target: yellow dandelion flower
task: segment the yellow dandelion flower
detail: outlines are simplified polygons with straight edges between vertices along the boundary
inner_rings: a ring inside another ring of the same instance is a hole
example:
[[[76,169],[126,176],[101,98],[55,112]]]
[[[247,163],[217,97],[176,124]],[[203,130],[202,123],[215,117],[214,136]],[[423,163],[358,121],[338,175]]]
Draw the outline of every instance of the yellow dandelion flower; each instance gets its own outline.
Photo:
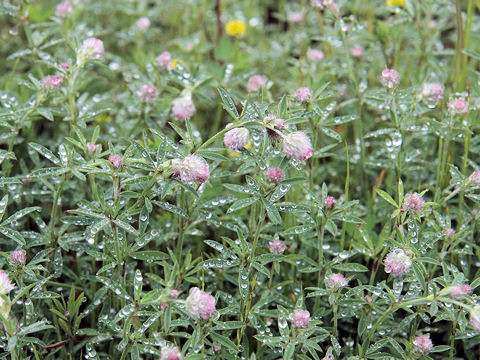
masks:
[[[185,64],[183,60],[179,59],[173,59],[171,62],[171,67],[174,69],[176,69],[178,64],[181,64],[184,68],[185,66]]]
[[[246,26],[245,23],[239,20],[233,20],[235,21],[230,21],[226,23],[226,27],[225,28],[227,35],[232,36],[240,36],[244,34],[246,30]]]
[[[98,123],[107,122],[111,122],[112,119],[111,116],[107,115],[103,115],[105,116],[102,116],[94,120]]]
[[[229,148],[227,148],[227,152],[230,158],[235,158],[241,156],[241,152],[236,151]],[[247,144],[247,145],[244,146],[245,149],[250,150],[252,147],[252,142],[249,140]]]
[[[404,7],[405,5],[405,0],[386,0],[386,4],[387,6],[396,7]]]

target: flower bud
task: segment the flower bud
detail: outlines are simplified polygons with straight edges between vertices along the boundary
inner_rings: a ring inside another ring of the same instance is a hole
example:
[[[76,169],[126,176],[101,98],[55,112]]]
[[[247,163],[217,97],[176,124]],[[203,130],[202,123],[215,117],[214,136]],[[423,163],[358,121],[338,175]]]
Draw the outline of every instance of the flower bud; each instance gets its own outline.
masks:
[[[255,75],[249,79],[247,87],[249,93],[250,92],[256,92],[260,90],[262,88],[266,88],[266,87],[268,83],[268,79],[266,76],[262,75]]]
[[[456,98],[458,99],[453,99],[448,103],[448,107],[452,115],[453,114],[464,114],[468,113],[468,102],[465,100],[461,98]]]
[[[25,251],[21,250],[17,250],[19,251],[13,251],[9,256],[9,264],[13,267],[21,267],[25,266],[26,262],[26,255]]]
[[[136,26],[140,31],[145,32],[150,28],[151,24],[151,22],[149,18],[147,17],[140,17],[136,22]]]
[[[279,168],[277,167],[272,167],[268,169],[267,173],[268,179],[272,181],[273,183],[277,184],[282,181],[285,177],[285,173]]]
[[[315,49],[310,49],[307,53],[307,57],[311,62],[315,63],[319,63],[324,57],[323,51]]]
[[[336,200],[335,198],[331,196],[327,196],[324,200],[324,205],[327,210],[333,209],[334,208],[336,204]]]
[[[428,104],[430,105],[434,105],[443,98],[443,89],[441,84],[437,83],[426,83],[423,85],[422,96],[423,100]]]
[[[156,65],[161,69],[165,71],[170,71],[172,68],[171,62],[172,60],[171,54],[167,51],[164,51],[163,53],[159,55],[156,59]]]
[[[473,185],[479,187],[480,187],[480,172],[479,170],[475,170],[470,176],[468,179],[468,182]]]
[[[71,4],[67,2],[60,2],[56,7],[55,15],[60,18],[66,18],[71,14],[73,9]]]
[[[302,87],[298,89],[297,89],[295,93],[295,97],[297,101],[304,103],[305,102],[310,102],[313,98],[313,93],[311,89],[307,87]]]
[[[99,146],[95,144],[89,143],[88,142],[86,149],[87,147],[87,151],[91,154],[93,154],[98,150]]]
[[[137,95],[141,102],[150,103],[154,102],[159,93],[158,89],[153,85],[151,84],[145,84],[147,85],[143,85],[137,90]]]
[[[212,314],[215,310],[215,298],[211,295],[201,290],[197,287],[195,287],[190,289],[189,295],[185,301],[185,305],[186,309],[192,318],[196,319],[207,320],[211,318]]]
[[[102,59],[104,56],[104,46],[102,41],[96,38],[89,38],[84,40],[80,49],[79,52],[80,63],[83,64],[84,60],[98,59]]]
[[[284,242],[277,239],[270,241],[269,242],[269,249],[270,253],[275,254],[283,254],[286,249],[286,246]]]
[[[422,196],[415,192],[414,193],[410,193],[406,194],[404,199],[404,203],[403,205],[406,211],[410,213],[418,213],[422,211],[424,207],[425,203],[425,202],[422,197]]]
[[[296,11],[288,13],[288,14],[287,18],[289,22],[295,23],[299,23],[303,21],[304,20],[304,16],[302,12]]]
[[[364,47],[360,45],[357,44],[352,47],[350,51],[351,56],[358,58],[362,57],[364,55],[365,51]]]
[[[388,88],[391,89],[395,88],[399,84],[400,80],[400,76],[398,72],[396,70],[392,69],[384,69],[381,74],[381,76],[382,84]]]
[[[58,89],[62,83],[64,79],[63,76],[57,75],[49,75],[51,76],[47,76],[42,79],[42,82],[45,88],[52,89]]]
[[[117,155],[110,155],[109,157],[109,161],[113,166],[113,167],[117,169],[121,167],[122,165],[123,160],[121,156]]]
[[[446,236],[451,238],[452,237],[455,235],[455,230],[452,229],[452,228],[449,228],[445,229],[445,234]]]
[[[429,353],[433,348],[433,345],[429,334],[425,335],[421,335],[417,336],[413,342],[414,348],[414,352],[419,353],[425,355]]]
[[[310,313],[306,310],[295,310],[289,315],[289,319],[291,320],[293,328],[307,328],[309,324],[310,320]]]
[[[336,273],[330,275],[326,278],[325,283],[327,289],[332,290],[340,289],[347,286],[348,284],[345,278],[342,274]]]

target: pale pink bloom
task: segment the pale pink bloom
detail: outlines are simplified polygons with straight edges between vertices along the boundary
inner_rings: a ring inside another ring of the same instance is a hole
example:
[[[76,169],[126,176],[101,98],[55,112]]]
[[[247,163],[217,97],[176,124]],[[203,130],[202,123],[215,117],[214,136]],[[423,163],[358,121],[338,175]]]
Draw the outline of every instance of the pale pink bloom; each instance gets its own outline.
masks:
[[[304,20],[304,16],[302,12],[296,11],[295,11],[288,13],[288,14],[287,18],[289,22],[298,23],[302,22]]]
[[[479,170],[475,170],[470,176],[468,179],[469,182],[478,187],[480,187],[480,172]]]
[[[98,150],[99,146],[95,144],[89,143],[88,143],[86,148],[89,153],[93,154]]]
[[[71,67],[70,66],[69,62],[63,62],[59,65],[65,70],[67,70]]]
[[[463,284],[462,283],[461,288],[464,293],[464,294],[468,295],[472,294],[472,289],[470,285],[468,284]]]
[[[327,196],[324,200],[324,205],[326,209],[332,209],[336,204],[336,200],[335,198],[331,196]]]
[[[413,193],[409,193],[405,195],[404,202],[403,207],[404,205],[405,210],[409,212],[410,213],[417,213],[422,211],[424,207],[425,203],[425,202],[422,197],[422,196],[415,192]]]
[[[462,286],[453,286],[447,291],[449,292],[452,299],[456,299],[461,297],[464,293],[461,287]]]
[[[196,109],[191,97],[189,96],[184,96],[176,99],[172,101],[172,111],[175,117],[179,120],[184,120],[192,117]]]
[[[171,65],[171,61],[172,61],[171,55],[168,51],[164,51],[163,53],[159,55],[156,59],[156,65],[161,69],[165,71],[170,71],[172,67]]]
[[[64,79],[63,76],[57,75],[51,75],[43,78],[42,82],[45,87],[51,89],[58,89],[62,83]]]
[[[197,287],[193,287],[195,288],[190,289],[189,295],[185,302],[186,309],[192,318],[196,319],[207,320],[211,318],[212,314],[215,310],[215,298],[211,295],[201,290]]]
[[[296,131],[286,135],[284,138],[283,150],[287,158],[292,158],[296,160],[305,160],[309,158],[313,155],[313,151],[310,139],[304,132],[300,131]]]
[[[286,246],[284,242],[277,239],[270,241],[269,242],[269,249],[270,253],[275,254],[283,254],[286,249]]]
[[[307,328],[309,324],[310,320],[310,313],[306,310],[295,310],[289,315],[289,319],[291,320],[293,328]]]
[[[143,102],[147,102],[150,103],[154,102],[157,97],[159,93],[158,89],[155,86],[151,84],[147,84],[143,85],[138,89],[137,94],[138,98]]]
[[[455,230],[451,229],[453,228],[448,228],[446,229],[445,230],[445,235],[449,237],[453,237],[455,234]]]
[[[180,180],[186,183],[204,183],[208,179],[209,175],[209,167],[206,161],[201,157],[197,155],[189,155],[184,157],[179,166],[179,172]]]
[[[104,54],[104,46],[102,41],[96,38],[89,38],[85,40],[84,40],[80,49],[80,53],[87,59],[99,59],[103,58]]]
[[[123,160],[121,156],[117,155],[110,155],[108,161],[112,164],[114,168],[120,168],[122,165]]]
[[[276,167],[272,167],[268,169],[267,174],[268,178],[274,183],[277,184],[282,181],[285,177],[285,174],[280,168]]]
[[[359,45],[355,45],[351,48],[350,53],[353,57],[357,57],[358,58],[363,56],[365,52],[365,50],[363,46]]]
[[[398,277],[402,276],[410,271],[410,267],[412,264],[411,260],[402,249],[393,249],[387,256],[384,261],[385,265],[385,272],[393,275],[394,276]]]
[[[435,104],[442,99],[443,99],[443,88],[441,84],[437,83],[425,83],[423,86],[422,94],[423,100],[429,104]]]
[[[324,57],[324,53],[320,50],[316,49],[310,49],[307,53],[307,58],[311,61],[315,63],[317,63],[321,61]]]
[[[174,289],[171,289],[169,292],[171,297],[174,299],[178,298],[178,290]]]
[[[472,326],[476,331],[480,333],[480,306],[476,304],[470,312],[470,322]]]
[[[248,82],[247,88],[249,92],[256,92],[260,90],[262,88],[266,88],[266,87],[268,83],[268,79],[266,76],[262,75],[256,75],[252,77],[251,77]]]
[[[413,343],[415,352],[420,353],[424,355],[428,354],[433,348],[433,345],[429,334],[425,335],[421,335],[417,336]]]
[[[272,125],[272,122],[274,128],[280,131],[285,130],[288,128],[285,120],[277,118],[275,115],[272,114],[265,117],[265,120],[267,124]],[[268,127],[266,128],[268,135],[274,139],[275,140],[279,140],[281,137],[281,135],[272,129]]]
[[[147,17],[140,17],[136,22],[136,26],[140,31],[145,32],[150,28],[151,24],[151,22],[149,18]]]
[[[243,127],[239,128],[235,128],[230,130],[224,134],[224,143],[226,147],[235,150],[241,149],[247,145],[249,140],[249,130]]]
[[[454,114],[464,114],[468,113],[468,102],[465,100],[461,98],[456,98],[458,99],[453,99],[448,103],[448,107],[451,113]]]
[[[18,251],[13,251],[9,256],[9,264],[13,267],[23,267],[26,263],[26,255],[25,251],[21,250],[16,250]]]
[[[398,72],[396,70],[392,69],[384,69],[381,74],[381,76],[382,84],[388,88],[391,89],[395,87],[399,84],[400,80],[400,76]]]
[[[328,276],[325,281],[325,286],[326,284],[327,289],[331,290],[340,289],[347,286],[348,284],[345,278],[342,274],[336,273],[335,273]]]
[[[64,18],[68,17],[71,13],[73,9],[71,4],[67,2],[60,2],[56,7],[55,15],[58,17],[63,18]]]
[[[180,168],[181,160],[177,158],[173,158],[175,159],[170,160],[171,172],[172,175],[176,178],[180,179]]]
[[[333,1],[335,0],[311,0],[311,5],[321,10],[328,9],[335,11],[338,11],[338,5]]]
[[[12,290],[16,287],[15,286],[10,280],[7,274],[2,270],[0,270],[0,295],[6,295]]]
[[[188,41],[186,45],[185,46],[186,50],[189,51],[193,50],[195,43],[191,41],[189,43]]]
[[[310,102],[313,98],[313,93],[311,89],[307,87],[302,87],[298,89],[297,89],[295,93],[295,97],[297,101],[302,102]]]
[[[219,352],[222,348],[220,344],[215,344],[214,346],[214,350],[215,352]]]
[[[283,119],[275,119],[274,122],[274,127],[279,130],[283,130],[287,129],[287,125],[285,120]]]
[[[160,360],[182,360],[183,358],[182,354],[179,348],[175,346],[163,346],[161,350]]]

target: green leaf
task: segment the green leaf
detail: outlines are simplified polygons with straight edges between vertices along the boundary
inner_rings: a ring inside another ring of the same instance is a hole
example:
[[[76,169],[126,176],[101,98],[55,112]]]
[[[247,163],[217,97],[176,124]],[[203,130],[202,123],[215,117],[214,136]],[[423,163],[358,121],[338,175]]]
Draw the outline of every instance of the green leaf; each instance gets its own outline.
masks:
[[[376,189],[377,194],[381,197],[386,201],[392,205],[396,208],[398,208],[399,207],[395,201],[389,194],[382,190],[378,189]]]
[[[363,265],[355,263],[346,263],[342,264],[337,264],[332,267],[336,270],[348,272],[367,272],[368,270],[368,268],[367,268]]]
[[[212,331],[208,334],[214,343],[217,343],[229,350],[235,353],[238,353],[238,349],[236,345],[230,340],[228,338],[217,333]]]
[[[267,211],[267,214],[271,222],[275,224],[280,224],[282,223],[282,219],[277,209],[273,203],[266,199],[262,199],[263,202]]]
[[[224,109],[236,120],[238,120],[239,116],[239,115],[233,100],[226,90],[222,89],[223,88],[219,88],[217,89],[220,95],[222,101],[224,105]]]
[[[166,260],[170,258],[171,257],[167,254],[163,252],[154,250],[149,250],[147,251],[139,251],[135,252],[130,255],[133,258],[137,260],[154,261]]]
[[[228,213],[230,213],[241,209],[251,205],[257,201],[258,199],[259,198],[252,197],[251,198],[241,199],[234,202],[230,207],[227,212]]]

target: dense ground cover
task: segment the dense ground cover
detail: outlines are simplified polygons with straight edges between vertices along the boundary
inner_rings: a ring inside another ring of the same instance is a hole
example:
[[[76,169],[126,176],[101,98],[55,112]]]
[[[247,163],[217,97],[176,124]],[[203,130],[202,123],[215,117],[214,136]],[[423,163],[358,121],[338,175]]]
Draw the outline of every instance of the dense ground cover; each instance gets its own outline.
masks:
[[[257,0],[67,1],[4,1],[0,7],[0,189],[0,358],[23,359],[316,359],[479,359],[480,337],[478,210],[480,201],[478,60],[480,56],[479,0],[315,0],[311,1]]]

